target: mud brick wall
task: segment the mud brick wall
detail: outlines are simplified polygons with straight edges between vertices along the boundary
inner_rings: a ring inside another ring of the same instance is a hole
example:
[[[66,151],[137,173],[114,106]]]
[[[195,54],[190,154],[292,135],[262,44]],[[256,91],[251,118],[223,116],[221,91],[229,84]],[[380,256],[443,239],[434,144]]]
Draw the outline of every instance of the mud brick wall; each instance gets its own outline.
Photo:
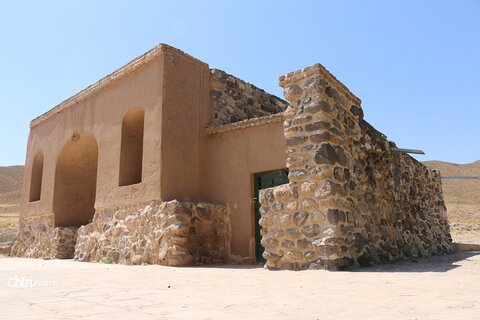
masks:
[[[429,169],[408,155],[394,150],[395,145],[365,121],[359,99],[322,66],[318,64],[280,78],[280,84],[290,105],[284,113],[284,131],[287,147],[289,175],[289,184],[261,191],[260,199],[261,206],[262,243],[265,247],[266,268],[275,269],[292,269],[323,268],[331,270],[346,269],[383,263],[411,257],[422,257],[453,252],[439,172]]]
[[[211,126],[219,126],[253,118],[266,116],[284,111],[287,106],[287,102],[273,95],[267,93],[263,90],[249,83],[243,81],[218,69],[211,69],[210,89],[213,112]]]
[[[97,211],[93,222],[79,228],[77,244],[75,248],[75,259],[82,261],[90,261],[110,263],[140,264],[144,263],[176,266],[223,263],[227,261],[230,255],[230,248],[231,230],[228,211],[226,205],[214,203],[201,203],[181,202],[175,201],[165,202],[154,202],[132,210],[135,206]]]

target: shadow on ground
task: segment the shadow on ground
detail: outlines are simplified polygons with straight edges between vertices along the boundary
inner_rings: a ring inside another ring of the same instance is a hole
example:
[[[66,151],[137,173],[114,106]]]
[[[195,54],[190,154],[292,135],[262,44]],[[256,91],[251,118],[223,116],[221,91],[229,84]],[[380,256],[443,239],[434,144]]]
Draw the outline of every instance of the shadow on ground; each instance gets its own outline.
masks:
[[[363,267],[350,271],[331,271],[334,272],[350,272],[399,273],[408,273],[447,272],[454,269],[462,267],[458,262],[463,261],[471,261],[470,257],[480,256],[480,251],[470,251],[468,252],[457,252],[451,255],[435,256],[424,258],[411,258],[407,260],[379,265],[370,267]],[[186,269],[235,269],[239,270],[260,269],[264,268],[262,264],[249,265],[223,264],[217,265],[207,265],[185,266],[179,268]],[[81,264],[87,262],[79,262],[72,259],[64,259]],[[285,270],[270,270],[266,272],[277,272],[281,271],[285,272]],[[142,266],[156,266],[146,264]],[[289,272],[302,272],[300,271],[286,271]],[[128,266],[126,265],[115,265],[113,266]],[[94,262],[90,262],[88,263],[95,264]],[[142,267],[140,266],[131,266],[134,267]]]
[[[350,271],[350,272],[385,272],[383,273],[394,272],[405,273],[410,272],[414,273],[433,272],[446,272],[462,266],[456,262],[463,261],[467,261],[474,256],[480,255],[480,251],[472,251],[470,252],[457,252],[450,255],[434,256],[426,258],[412,258],[402,261],[379,265],[371,267],[363,267]],[[257,265],[205,265],[186,267],[184,268],[213,268],[246,270],[251,269],[263,269],[263,265],[259,264]],[[279,270],[270,270],[271,273]],[[339,272],[349,272],[349,271],[336,271]]]
[[[476,251],[474,252],[458,252],[450,255],[434,256],[426,258],[410,259],[404,261],[387,264],[371,267],[361,268],[354,271],[356,272],[416,272],[414,273],[423,272],[446,272],[462,266],[455,264],[460,261],[467,261],[474,256],[480,255],[480,251]]]

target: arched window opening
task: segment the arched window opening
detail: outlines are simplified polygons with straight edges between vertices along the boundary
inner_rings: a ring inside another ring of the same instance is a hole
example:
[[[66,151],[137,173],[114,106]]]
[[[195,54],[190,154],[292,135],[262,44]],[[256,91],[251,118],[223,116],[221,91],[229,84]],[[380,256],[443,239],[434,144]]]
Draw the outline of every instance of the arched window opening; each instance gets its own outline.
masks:
[[[41,191],[43,174],[44,158],[43,153],[37,153],[33,161],[31,174],[30,187],[29,201],[32,202],[39,201],[41,197]]]
[[[136,108],[128,112],[123,119],[122,126],[121,146],[120,155],[119,186],[125,186],[140,183],[142,180],[143,145],[144,127],[144,110]]]

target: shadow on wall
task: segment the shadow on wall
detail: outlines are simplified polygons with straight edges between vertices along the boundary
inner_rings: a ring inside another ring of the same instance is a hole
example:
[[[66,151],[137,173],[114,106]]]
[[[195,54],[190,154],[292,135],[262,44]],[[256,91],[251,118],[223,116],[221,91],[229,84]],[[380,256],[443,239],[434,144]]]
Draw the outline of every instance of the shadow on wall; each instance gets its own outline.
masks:
[[[405,261],[371,267],[367,267],[353,271],[356,272],[392,272],[390,273],[399,272],[397,273],[406,272],[418,273],[427,272],[446,272],[462,266],[455,264],[459,261],[466,260],[471,257],[480,255],[479,251],[475,252],[459,252],[455,254],[416,259],[412,258]]]

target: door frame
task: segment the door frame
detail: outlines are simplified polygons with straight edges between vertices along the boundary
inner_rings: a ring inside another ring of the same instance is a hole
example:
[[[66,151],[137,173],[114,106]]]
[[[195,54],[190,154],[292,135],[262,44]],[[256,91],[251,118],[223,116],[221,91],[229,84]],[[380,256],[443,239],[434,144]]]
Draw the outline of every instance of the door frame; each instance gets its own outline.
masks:
[[[260,213],[259,211],[260,207],[258,196],[259,191],[266,188],[260,189],[257,183],[257,179],[263,175],[279,173],[279,179],[282,179],[282,173],[286,171],[285,182],[273,185],[269,188],[284,184],[289,183],[288,176],[288,169],[284,167],[272,170],[257,172],[251,174],[251,178],[252,210],[252,232],[254,241],[253,250],[253,256],[255,263],[262,263],[266,261],[262,256],[264,249],[259,252],[259,248],[264,246],[261,246],[261,226],[259,225]]]

